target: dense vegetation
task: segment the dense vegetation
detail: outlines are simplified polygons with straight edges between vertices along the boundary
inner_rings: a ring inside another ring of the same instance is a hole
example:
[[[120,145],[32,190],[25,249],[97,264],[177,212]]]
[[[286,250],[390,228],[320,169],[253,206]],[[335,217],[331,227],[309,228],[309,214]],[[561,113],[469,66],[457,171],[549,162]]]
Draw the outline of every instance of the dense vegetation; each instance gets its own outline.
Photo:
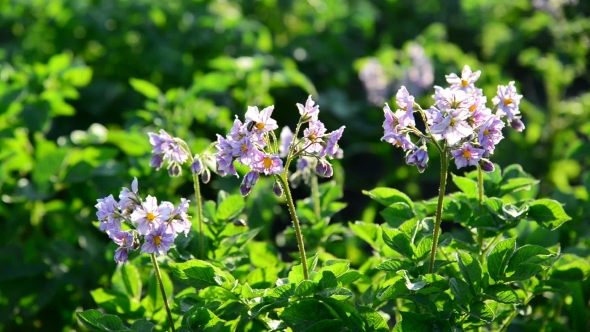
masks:
[[[184,140],[194,155],[228,133],[237,114],[242,120],[248,106],[274,106],[273,119],[294,129],[300,116],[295,105],[311,94],[322,110],[321,119],[330,131],[347,126],[339,142],[344,158],[332,160],[333,179],[319,181],[320,216],[315,215],[313,194],[305,183],[292,190],[305,241],[311,280],[306,280],[285,198],[272,195],[273,179],[263,177],[244,200],[239,186],[248,168],[238,166],[239,179],[212,174],[209,182],[201,185],[206,225],[205,241],[201,243],[195,217],[188,237],[179,236],[174,247],[161,262],[162,278],[178,325],[190,330],[264,330],[270,328],[368,330],[424,330],[456,328],[498,330],[507,322],[508,331],[587,331],[590,325],[590,268],[590,75],[588,68],[590,41],[590,2],[558,0],[508,1],[478,0],[437,1],[365,0],[293,1],[11,0],[0,3],[0,310],[0,330],[78,331],[90,327],[114,330],[169,330],[167,315],[149,255],[133,254],[127,264],[119,266],[113,259],[117,246],[97,227],[96,199],[116,195],[137,176],[142,199],[149,195],[178,204],[182,196],[191,200],[189,215],[197,216],[191,170],[186,165],[181,176],[172,177],[149,166],[153,155],[147,132],[163,130]],[[483,178],[488,219],[478,218],[483,205],[479,201],[476,168],[457,168],[452,161],[443,210],[438,273],[427,272],[440,177],[440,156],[433,147],[425,173],[405,164],[403,151],[381,141],[384,102],[394,107],[396,90],[403,84],[424,108],[433,104],[434,85],[447,86],[444,74],[460,73],[465,64],[483,73],[477,82],[490,102],[498,87],[513,80],[523,98],[519,106],[526,129],[521,133],[507,129],[492,158],[497,168]],[[492,268],[491,252],[505,258]],[[482,248],[475,230],[485,229]],[[523,261],[529,270],[517,270]]]

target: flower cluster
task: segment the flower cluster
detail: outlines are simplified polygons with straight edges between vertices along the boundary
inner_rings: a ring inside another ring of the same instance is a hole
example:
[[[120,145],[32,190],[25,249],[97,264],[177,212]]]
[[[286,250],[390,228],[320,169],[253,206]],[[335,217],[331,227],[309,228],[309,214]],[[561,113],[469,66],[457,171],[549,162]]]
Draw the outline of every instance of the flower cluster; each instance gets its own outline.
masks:
[[[249,167],[250,171],[244,178],[240,188],[242,195],[246,196],[257,182],[261,173],[265,175],[278,175],[285,172],[285,167],[294,157],[305,158],[313,158],[317,163],[316,171],[323,176],[328,177],[332,175],[332,168],[328,160],[340,156],[342,152],[337,143],[343,134],[344,126],[332,132],[327,133],[324,125],[318,118],[319,108],[309,95],[305,105],[297,104],[301,116],[295,134],[287,127],[283,128],[280,134],[280,142],[274,132],[278,127],[276,120],[271,118],[275,106],[270,106],[260,110],[256,107],[249,107],[245,115],[245,122],[241,121],[237,116],[229,133],[225,137],[218,135],[216,147],[218,151],[215,155],[217,162],[217,172],[221,175],[237,175],[234,163],[236,161]],[[302,139],[296,137],[301,124],[308,123],[308,127],[304,130]],[[282,195],[282,188],[276,181],[273,190],[278,196]],[[287,158],[286,164],[281,158]]]
[[[513,81],[507,86],[498,86],[497,95],[492,99],[493,109],[486,107],[487,99],[475,85],[480,76],[481,71],[473,72],[469,66],[465,66],[460,77],[453,73],[445,77],[450,86],[446,88],[435,86],[434,105],[424,110],[415,102],[415,98],[402,86],[396,94],[396,102],[399,108],[394,114],[387,103],[384,108],[385,120],[383,124],[384,132],[383,140],[406,150],[406,164],[417,166],[420,172],[424,171],[428,161],[427,142],[434,141],[439,148],[438,140],[444,142],[445,151],[449,151],[458,168],[480,164],[484,171],[493,171],[494,166],[488,159],[494,152],[496,146],[503,138],[502,131],[506,122],[519,132],[525,129],[522,121],[519,106],[522,95],[517,94]],[[426,123],[427,134],[422,133],[417,129],[414,115],[418,111]],[[410,132],[419,138],[415,144],[410,137]]]
[[[98,200],[96,214],[99,221],[99,228],[107,233],[110,238],[119,246],[115,253],[114,260],[120,263],[127,262],[129,251],[138,249],[141,245],[141,253],[156,254],[166,254],[179,232],[187,235],[191,227],[190,217],[187,212],[190,202],[182,197],[180,204],[176,207],[170,202],[164,201],[158,204],[156,197],[149,196],[143,201],[138,194],[138,182],[135,178],[130,189],[124,187],[120,193],[118,203],[112,195]]]

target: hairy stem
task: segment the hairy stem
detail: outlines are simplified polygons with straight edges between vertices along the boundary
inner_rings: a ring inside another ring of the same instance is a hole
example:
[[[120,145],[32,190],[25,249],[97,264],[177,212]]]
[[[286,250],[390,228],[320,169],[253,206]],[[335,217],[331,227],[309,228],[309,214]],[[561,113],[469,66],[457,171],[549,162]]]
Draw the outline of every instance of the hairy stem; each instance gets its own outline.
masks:
[[[429,268],[429,273],[433,273],[434,265],[438,243],[438,239],[440,234],[440,230],[442,214],[443,202],[446,186],[448,163],[448,156],[445,149],[441,155],[441,175],[440,182],[439,195],[437,207],[435,224],[433,240],[431,251],[430,263]]]
[[[200,189],[200,184],[198,174],[193,174],[193,179],[196,205],[197,209],[197,216],[199,227],[199,259],[205,259],[204,243],[203,222],[202,203]]]
[[[169,321],[171,329],[172,332],[175,332],[174,322],[169,305],[167,296],[164,287],[161,276],[160,270],[154,253],[152,253],[151,256],[152,261],[159,286],[163,299],[165,307]]]
[[[294,205],[287,179],[287,171],[286,171],[277,177],[281,182],[289,209],[290,214],[292,218],[295,230],[296,237],[298,242],[298,246],[300,253],[303,270],[304,278],[309,281],[309,276],[308,272],[307,261],[304,246],[303,238],[298,218],[296,214],[295,205]]]
[[[477,167],[478,171],[478,191],[479,211],[479,215],[481,216],[483,212],[483,199],[484,195],[483,180],[483,172],[481,167],[478,163]],[[478,228],[477,231],[477,240],[478,246],[481,250],[483,249],[484,233],[483,229]],[[481,253],[483,256],[483,251]]]
[[[314,214],[319,221],[321,218],[321,212],[320,197],[318,181],[317,174],[313,173],[311,177],[311,187],[314,210]]]

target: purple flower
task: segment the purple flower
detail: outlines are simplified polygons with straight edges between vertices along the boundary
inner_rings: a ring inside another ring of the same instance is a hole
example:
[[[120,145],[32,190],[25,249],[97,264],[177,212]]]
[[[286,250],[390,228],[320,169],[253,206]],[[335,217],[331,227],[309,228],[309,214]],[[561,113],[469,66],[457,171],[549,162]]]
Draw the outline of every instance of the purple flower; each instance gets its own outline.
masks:
[[[192,225],[189,219],[188,210],[190,201],[182,197],[180,204],[175,209],[171,202],[162,202],[162,205],[166,204],[167,207],[172,211],[170,215],[170,221],[168,224],[168,231],[172,233],[177,233],[184,232],[185,235],[189,235],[188,234]]]
[[[322,158],[318,160],[318,162],[316,166],[316,172],[319,176],[327,178],[332,176],[333,174],[333,168],[331,164],[326,160]]]
[[[384,133],[384,137],[391,134],[397,134],[397,127],[399,123],[397,119],[391,110],[388,104],[386,102],[383,108],[385,119],[383,123]]]
[[[120,202],[119,203],[121,210],[125,210],[129,207],[135,205],[141,204],[141,201],[137,194],[138,192],[138,181],[135,177],[131,184],[132,189],[130,191],[127,187],[123,187],[119,195]]]
[[[321,143],[326,131],[324,124],[321,121],[317,120],[309,122],[309,128],[305,129],[304,134],[304,140],[303,145],[308,153],[319,153],[323,147]]]
[[[390,92],[390,88],[388,79],[385,73],[385,70],[376,58],[370,58],[364,65],[359,72],[359,77],[367,93],[368,101],[374,105],[381,105],[384,103]]]
[[[260,112],[256,106],[252,107],[249,106],[245,116],[247,123],[254,122],[253,128],[260,137],[265,133],[276,130],[278,127],[276,120],[272,119],[271,116],[275,106],[270,106],[265,108]]]
[[[200,174],[202,171],[202,163],[199,156],[197,155],[196,154],[193,158],[193,162],[191,164],[191,170],[192,174]]]
[[[472,72],[471,68],[467,65],[465,65],[462,71],[461,77],[459,77],[454,73],[445,76],[448,83],[451,84],[451,89],[456,90],[462,90],[468,92],[470,92],[475,89],[474,83],[478,80],[481,74],[481,71]]]
[[[285,126],[281,131],[280,135],[279,156],[283,158],[288,156],[290,146],[291,145],[294,138],[294,134],[293,133],[288,126]]]
[[[100,223],[99,228],[104,231],[108,232],[121,229],[121,221],[120,217],[116,214],[119,210],[117,202],[112,195],[110,195],[102,199],[98,199],[97,202],[98,202],[95,206],[97,209],[96,215]]]
[[[169,218],[171,210],[168,204],[165,202],[158,206],[157,202],[157,198],[148,195],[145,202],[132,213],[131,218],[131,222],[138,223],[137,230],[139,234],[144,235],[151,231],[153,229],[157,227]]]
[[[342,137],[343,131],[345,128],[345,126],[341,126],[340,128],[328,134],[326,143],[322,150],[321,151],[320,150],[319,157],[329,156],[330,158],[334,158],[337,152],[339,147],[338,144],[339,139]]]
[[[237,116],[236,117],[233,124],[229,134],[227,136],[229,140],[236,141],[240,141],[243,137],[248,136],[247,126],[244,126]]]
[[[251,191],[254,185],[256,184],[260,177],[258,172],[254,171],[251,171],[245,175],[243,180],[240,186],[240,192],[244,197],[248,195]]]
[[[497,107],[497,113],[500,117],[507,116],[509,120],[513,120],[516,115],[520,114],[519,106],[522,95],[517,94],[516,89],[514,85],[515,81],[511,81],[508,86],[498,86],[497,94],[492,100],[493,104]]]
[[[492,116],[480,127],[478,135],[480,145],[486,150],[493,154],[496,144],[498,144],[503,138],[502,132],[501,132],[505,125],[503,121],[502,122],[498,116]]]
[[[150,161],[150,167],[154,167],[158,172],[161,169],[164,163],[163,155],[161,154],[157,154],[151,157],[153,158]]]
[[[414,150],[416,146],[412,143],[408,134],[403,135],[395,133],[393,133],[385,136],[380,140],[382,140],[392,144],[395,146],[400,147],[405,151],[408,150]]]
[[[417,166],[418,169],[421,174],[427,166],[428,161],[429,159],[427,150],[425,146],[423,147],[418,149],[410,153],[406,156],[406,163],[409,165],[413,165]]]
[[[297,103],[296,105],[299,110],[300,115],[305,119],[309,119],[313,121],[317,120],[319,112],[319,105],[315,105],[315,103],[312,99],[312,95],[309,95],[305,105],[304,107],[302,104]]]
[[[458,90],[444,89],[438,86],[435,86],[435,94],[433,97],[435,101],[435,105],[441,110],[445,111],[449,111],[451,109],[457,109],[461,108],[470,109],[474,104],[476,100],[475,95],[469,94],[462,90]]]
[[[252,168],[257,171],[266,175],[277,174],[281,174],[284,170],[283,163],[279,156],[275,154],[270,155],[270,154],[261,153],[256,157],[256,161],[253,163]]]
[[[486,150],[473,147],[470,143],[464,143],[461,149],[451,151],[452,156],[455,158],[455,162],[458,169],[463,167],[470,166],[476,166],[478,162],[483,156]]]
[[[521,120],[517,118],[518,119],[514,119],[510,124],[512,128],[519,132],[521,132],[525,129],[525,125],[524,124]]]
[[[413,116],[413,111],[414,97],[409,94],[406,88],[403,85],[396,94],[396,101],[401,110],[397,110],[395,114],[399,122],[399,126],[403,128],[409,126],[415,126],[415,120]]]
[[[157,155],[163,155],[163,159],[169,162],[173,161],[182,164],[188,160],[188,155],[182,149],[179,143],[171,136],[165,131],[162,128],[159,135],[152,132],[148,133],[150,143],[153,147],[152,152]]]
[[[141,253],[146,253],[150,254],[155,253],[158,255],[164,254],[165,255],[170,248],[173,243],[175,238],[175,234],[166,232],[167,228],[167,224],[161,224],[156,228],[152,229],[145,237],[145,242],[142,246]]]
[[[132,233],[128,231],[112,231],[109,235],[109,236],[113,241],[115,243],[121,247],[130,248],[132,247],[134,239],[134,237]]]
[[[434,125],[430,128],[432,133],[440,135],[445,139],[449,145],[453,145],[459,142],[462,138],[470,135],[474,131],[465,120],[470,116],[468,109],[450,109],[447,115],[441,122]]]
[[[237,173],[233,164],[233,156],[232,158],[233,149],[232,145],[223,137],[221,135],[217,135],[218,141],[216,148],[218,151],[215,155],[217,160],[218,168],[217,170],[220,176],[226,176],[227,174],[236,175],[237,177]]]
[[[114,259],[117,263],[121,263],[122,264],[127,262],[128,258],[128,249],[123,247],[119,247],[115,252],[114,257]]]
[[[478,109],[472,113],[472,117],[468,120],[469,123],[474,129],[481,126],[482,125],[491,117],[492,117],[492,113],[490,109],[488,108],[482,108]]]

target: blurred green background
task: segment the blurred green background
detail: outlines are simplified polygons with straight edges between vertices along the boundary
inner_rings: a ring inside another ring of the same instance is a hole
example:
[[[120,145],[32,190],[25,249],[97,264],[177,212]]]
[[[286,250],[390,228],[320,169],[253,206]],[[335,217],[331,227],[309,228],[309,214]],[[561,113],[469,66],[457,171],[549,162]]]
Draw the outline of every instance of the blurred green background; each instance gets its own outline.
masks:
[[[554,233],[527,226],[528,243],[552,245],[560,242],[564,251],[574,251],[587,258],[590,245],[590,169],[590,74],[587,70],[590,44],[590,2],[571,0],[372,0],[246,0],[242,1],[136,0],[7,0],[0,2],[0,330],[66,331],[79,328],[73,311],[96,307],[89,290],[107,285],[115,267],[107,237],[94,227],[96,199],[116,193],[137,175],[141,190],[168,199],[192,195],[188,174],[175,179],[149,168],[150,150],[146,132],[161,129],[186,140],[198,152],[219,134],[225,134],[235,114],[242,116],[248,105],[275,105],[274,117],[283,125],[294,126],[299,116],[294,103],[304,103],[310,93],[319,104],[328,130],[347,125],[341,144],[345,157],[337,166],[337,178],[344,181],[344,200],[350,205],[337,216],[336,221],[373,220],[377,209],[360,191],[383,185],[401,189],[415,199],[434,197],[438,189],[438,157],[432,152],[429,169],[422,175],[404,163],[402,151],[382,142],[382,107],[403,83],[425,108],[431,105],[432,85],[445,85],[444,74],[459,73],[464,64],[483,72],[478,84],[490,98],[498,85],[513,80],[524,98],[521,107],[526,128],[523,134],[508,130],[492,160],[504,167],[515,162],[541,181],[540,196],[560,200],[573,220]],[[253,223],[269,226],[258,237],[274,242],[274,235],[288,226],[287,216],[276,222],[273,205],[261,207]],[[214,199],[218,190],[236,191],[240,180],[216,177],[204,189],[205,198]],[[585,282],[583,303],[588,304],[590,285]],[[295,196],[305,197],[308,191],[297,189]]]

